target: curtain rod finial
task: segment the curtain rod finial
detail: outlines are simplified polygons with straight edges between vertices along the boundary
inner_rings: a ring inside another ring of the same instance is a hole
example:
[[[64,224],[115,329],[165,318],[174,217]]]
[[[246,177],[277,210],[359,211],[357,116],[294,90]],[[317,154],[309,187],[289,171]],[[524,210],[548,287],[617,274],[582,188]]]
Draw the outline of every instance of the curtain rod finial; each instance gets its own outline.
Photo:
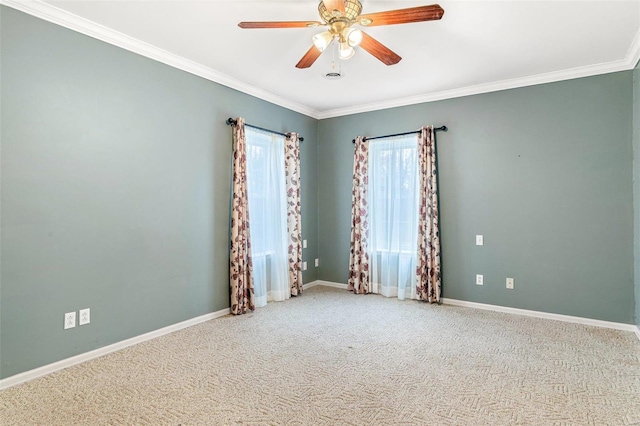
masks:
[[[228,118],[226,121],[226,124],[229,125],[233,125],[237,124],[237,121],[232,118]]]
[[[287,139],[291,138],[292,133],[290,132],[284,134]],[[305,141],[304,140],[304,138],[298,135],[298,140],[301,142]]]

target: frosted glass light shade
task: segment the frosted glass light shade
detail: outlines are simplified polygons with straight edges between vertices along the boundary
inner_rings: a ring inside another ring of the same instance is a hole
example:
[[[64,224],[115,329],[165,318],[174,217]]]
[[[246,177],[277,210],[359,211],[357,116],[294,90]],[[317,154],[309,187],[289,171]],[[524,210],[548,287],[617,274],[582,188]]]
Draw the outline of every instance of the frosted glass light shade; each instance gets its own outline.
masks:
[[[314,46],[322,53],[329,45],[332,41],[334,36],[328,30],[323,32],[315,35],[312,39]]]
[[[344,42],[340,43],[339,55],[340,59],[341,59],[345,60],[350,58],[355,54],[355,50],[350,46],[349,46],[347,42]]]
[[[346,37],[345,37],[349,46],[353,47],[357,47],[361,42],[363,38],[363,34],[361,30],[353,28],[349,28],[346,32],[347,32]]]

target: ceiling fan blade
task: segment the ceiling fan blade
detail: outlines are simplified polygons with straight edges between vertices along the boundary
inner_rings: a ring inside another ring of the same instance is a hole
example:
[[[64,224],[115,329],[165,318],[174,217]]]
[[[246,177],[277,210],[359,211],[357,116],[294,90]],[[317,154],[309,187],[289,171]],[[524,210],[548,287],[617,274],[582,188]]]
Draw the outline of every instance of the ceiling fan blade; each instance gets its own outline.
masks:
[[[361,15],[357,18],[360,24],[367,27],[376,26],[399,24],[419,22],[441,19],[444,14],[444,11],[439,4],[401,9]]]
[[[296,67],[301,69],[308,68],[315,62],[322,52],[317,49],[313,44],[310,49],[306,53],[296,65]]]
[[[362,34],[363,36],[360,46],[362,48],[381,61],[387,65],[393,65],[399,62],[402,58],[398,55],[369,35],[363,32]]]
[[[317,21],[273,21],[271,22],[241,22],[237,25],[241,28],[246,29],[283,28],[300,28],[315,27],[320,26],[325,24]]]
[[[332,11],[337,10],[343,15],[345,14],[345,10],[344,1],[342,0],[323,0],[323,2],[327,10],[327,11],[331,13]]]

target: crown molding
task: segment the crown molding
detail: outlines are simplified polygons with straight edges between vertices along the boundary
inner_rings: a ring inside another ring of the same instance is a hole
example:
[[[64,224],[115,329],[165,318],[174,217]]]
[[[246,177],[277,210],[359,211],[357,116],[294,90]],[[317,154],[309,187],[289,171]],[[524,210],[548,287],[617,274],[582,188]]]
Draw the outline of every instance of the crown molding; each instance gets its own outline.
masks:
[[[525,77],[505,80],[455,89],[407,97],[337,109],[320,111],[318,119],[324,119],[411,105],[500,91],[561,81],[610,73],[629,70],[633,69],[640,58],[640,30],[625,59],[611,62],[546,73]]]
[[[40,0],[0,0],[0,4],[4,5],[28,14],[124,49],[225,86],[316,119],[318,118],[318,112],[312,108],[289,100],[257,87],[246,83],[210,68],[114,30],[51,5]]]
[[[640,29],[639,29],[627,53],[626,58],[631,68],[635,68],[639,64],[640,60]]]
[[[624,59],[615,61],[540,74],[536,75],[471,86],[455,89],[400,98],[385,101],[329,110],[320,111],[318,119],[324,119],[411,105],[455,98],[543,84],[628,70],[634,69],[640,60],[640,28],[636,34],[626,54]]]
[[[198,63],[179,56],[51,5],[40,0],[0,0],[1,4],[127,50],[255,97],[316,119],[324,119],[411,105],[499,91],[628,70],[635,68],[640,60],[640,29],[636,34],[624,59],[615,61],[553,72],[448,90],[335,109],[320,111],[305,105],[300,104],[239,80]]]

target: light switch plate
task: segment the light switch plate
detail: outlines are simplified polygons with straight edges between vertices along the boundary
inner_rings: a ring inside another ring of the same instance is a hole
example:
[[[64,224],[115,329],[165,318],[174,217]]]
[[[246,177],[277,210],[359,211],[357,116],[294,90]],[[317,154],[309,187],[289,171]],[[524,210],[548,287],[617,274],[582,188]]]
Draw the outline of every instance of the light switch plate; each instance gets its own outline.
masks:
[[[307,248],[307,241],[305,238],[303,241],[303,248]]]
[[[303,262],[302,265],[302,270],[305,271],[307,270],[307,262]]]
[[[514,289],[514,279],[512,278],[506,278],[506,288],[509,289]]]
[[[315,267],[318,267],[319,265],[319,260],[317,257],[315,260]]]
[[[483,235],[476,235],[476,245],[481,246],[483,246]]]

